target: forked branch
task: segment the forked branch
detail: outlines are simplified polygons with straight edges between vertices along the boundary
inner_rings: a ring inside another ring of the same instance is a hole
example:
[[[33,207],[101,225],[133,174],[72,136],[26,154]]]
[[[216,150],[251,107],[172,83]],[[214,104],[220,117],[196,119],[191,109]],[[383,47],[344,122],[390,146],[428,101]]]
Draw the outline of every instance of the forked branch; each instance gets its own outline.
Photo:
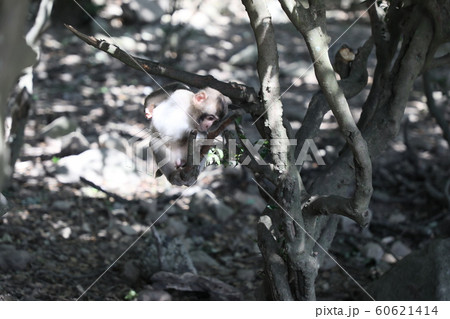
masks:
[[[354,160],[355,182],[355,190],[352,198],[342,198],[338,196],[328,196],[313,198],[311,203],[304,207],[306,213],[317,215],[334,213],[350,217],[361,225],[366,226],[370,217],[368,207],[372,192],[372,167],[367,145],[353,118],[343,90],[338,83],[328,56],[328,36],[326,32],[326,22],[323,13],[323,1],[310,2],[310,8],[306,9],[292,0],[280,0],[281,5],[291,21],[304,37],[307,44],[310,55],[314,62],[315,73],[323,93],[339,125],[340,130],[353,154]],[[307,17],[307,23],[300,17]]]

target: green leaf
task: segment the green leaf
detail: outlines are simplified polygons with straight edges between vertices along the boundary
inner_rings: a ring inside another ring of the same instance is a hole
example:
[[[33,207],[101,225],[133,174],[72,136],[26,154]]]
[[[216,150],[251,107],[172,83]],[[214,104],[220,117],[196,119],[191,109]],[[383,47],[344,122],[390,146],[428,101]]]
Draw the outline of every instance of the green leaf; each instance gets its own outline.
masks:
[[[217,152],[220,159],[223,159],[224,157],[224,153],[222,149],[220,149],[216,148],[216,152]]]
[[[123,298],[126,300],[132,300],[136,298],[137,296],[137,295],[136,291],[135,291],[131,289],[130,289],[126,296]]]
[[[209,150],[207,155],[206,158],[206,165],[210,165],[214,164],[221,165],[222,161],[224,157],[224,151],[215,147]]]

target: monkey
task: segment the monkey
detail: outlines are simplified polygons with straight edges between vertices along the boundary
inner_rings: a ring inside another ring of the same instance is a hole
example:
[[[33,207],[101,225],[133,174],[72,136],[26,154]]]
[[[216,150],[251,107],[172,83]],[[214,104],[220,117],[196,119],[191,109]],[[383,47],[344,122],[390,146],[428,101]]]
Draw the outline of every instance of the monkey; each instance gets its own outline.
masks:
[[[183,89],[186,90],[191,90],[187,85],[180,83],[173,83],[164,86],[159,89],[154,91],[145,98],[144,105],[144,109],[145,115],[147,119],[151,119],[153,115],[153,111],[155,107],[161,103],[166,100],[171,96],[174,91]]]
[[[187,175],[185,170],[192,169],[187,163],[189,141],[193,139],[190,135],[195,133],[195,139],[203,139],[207,138],[209,130],[213,124],[223,119],[228,112],[228,106],[232,101],[217,90],[207,87],[195,93],[183,84],[173,83],[153,92],[145,98],[144,111],[147,119],[151,119],[150,130],[151,135],[150,148],[158,166],[157,178],[162,172],[173,185],[191,185],[195,180],[190,179],[184,180],[183,176]]]

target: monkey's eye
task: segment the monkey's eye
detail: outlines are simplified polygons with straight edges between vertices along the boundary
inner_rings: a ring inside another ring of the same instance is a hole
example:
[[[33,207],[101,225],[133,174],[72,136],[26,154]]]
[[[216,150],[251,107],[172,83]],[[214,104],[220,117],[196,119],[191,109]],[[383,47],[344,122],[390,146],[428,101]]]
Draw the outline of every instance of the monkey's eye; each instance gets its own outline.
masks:
[[[209,121],[215,121],[216,119],[214,116],[210,115],[211,116],[207,116],[206,120]]]

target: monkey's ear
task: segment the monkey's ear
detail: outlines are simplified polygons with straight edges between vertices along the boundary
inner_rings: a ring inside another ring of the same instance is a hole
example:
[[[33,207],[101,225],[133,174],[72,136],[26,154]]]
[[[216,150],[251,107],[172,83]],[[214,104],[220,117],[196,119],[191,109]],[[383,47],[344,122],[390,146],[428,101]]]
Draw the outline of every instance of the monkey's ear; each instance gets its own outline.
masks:
[[[221,118],[225,116],[228,112],[228,107],[230,103],[231,105],[231,99],[226,96],[222,95],[220,99],[221,104],[221,108],[219,117]]]
[[[224,102],[227,106],[231,104],[232,104],[232,102],[230,98],[226,96],[222,96],[224,97]]]
[[[146,105],[145,110],[145,116],[147,119],[151,119],[153,115],[153,111],[155,107],[155,104],[151,103],[152,104]]]
[[[205,91],[203,90],[202,90],[198,92],[194,95],[194,101],[196,104],[200,104],[204,102],[207,98],[207,95]]]

